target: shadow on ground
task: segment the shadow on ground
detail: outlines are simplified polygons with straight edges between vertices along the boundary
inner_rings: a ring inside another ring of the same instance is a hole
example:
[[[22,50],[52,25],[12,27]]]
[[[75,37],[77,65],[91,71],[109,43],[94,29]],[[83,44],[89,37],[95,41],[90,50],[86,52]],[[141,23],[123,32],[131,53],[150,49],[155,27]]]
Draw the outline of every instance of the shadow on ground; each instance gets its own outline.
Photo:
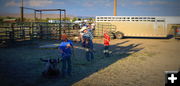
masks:
[[[101,44],[94,43],[95,53],[95,57],[94,61],[90,62],[87,62],[85,58],[85,51],[82,49],[76,48],[74,51],[75,55],[73,56],[72,57],[72,77],[67,77],[63,79],[61,77],[51,78],[52,79],[45,78],[41,76],[41,73],[45,65],[45,64],[40,61],[39,58],[48,58],[59,57],[59,53],[58,53],[57,49],[40,49],[38,48],[40,45],[56,43],[59,43],[59,41],[43,40],[37,40],[35,41],[34,41],[29,44],[20,44],[11,48],[1,48],[0,51],[0,82],[2,86],[69,86],[87,77],[96,72],[105,68],[119,60],[120,60],[129,56],[130,55],[143,49],[144,48],[138,48],[136,47],[142,44],[130,44],[126,46],[122,46],[120,45],[125,44],[129,42],[130,41],[123,41],[114,45],[111,45],[110,49],[112,53],[111,57],[104,57],[103,52],[102,53],[104,46]],[[80,46],[82,45],[78,43],[74,43],[75,46]],[[61,67],[61,63],[59,66]]]
[[[125,37],[123,38],[130,39],[128,38],[133,39],[170,39],[174,38],[174,35],[169,35],[166,37]]]

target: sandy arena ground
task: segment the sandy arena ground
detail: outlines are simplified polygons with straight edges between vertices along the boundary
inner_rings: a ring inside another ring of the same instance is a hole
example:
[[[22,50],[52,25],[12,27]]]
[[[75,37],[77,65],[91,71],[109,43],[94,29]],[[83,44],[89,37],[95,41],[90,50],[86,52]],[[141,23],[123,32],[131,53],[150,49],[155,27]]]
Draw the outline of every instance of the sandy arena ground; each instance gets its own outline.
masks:
[[[110,43],[115,44],[125,41],[130,41],[124,44],[118,46],[122,47],[127,46],[130,44],[140,44],[140,45],[134,48],[141,48],[143,49],[138,52],[134,53],[122,59],[118,60],[112,64],[105,68],[99,71],[80,81],[72,85],[77,86],[164,86],[165,81],[164,71],[169,71],[178,70],[180,67],[180,41],[172,39],[125,39],[121,40],[114,40]],[[122,52],[120,48],[119,52]],[[117,58],[115,57],[110,57],[113,58]]]
[[[41,45],[59,43],[59,41],[50,41],[44,40],[34,41],[30,43],[16,46],[12,48],[0,48],[0,86],[67,86],[71,85],[76,86],[164,86],[165,81],[165,76],[164,71],[172,71],[180,69],[180,40],[168,39],[150,39],[130,38],[120,40],[118,39],[111,41],[111,49],[113,53],[110,57],[104,57],[102,52],[103,48],[103,43],[102,39],[94,39],[95,55],[95,59],[91,62],[87,62],[84,56],[85,51],[81,49],[76,48],[74,52],[75,54],[72,58],[72,66],[73,68],[72,73],[72,77],[67,77],[63,79],[60,76],[55,78],[50,78],[52,79],[41,77],[41,73],[45,64],[40,61],[39,58],[44,58],[59,57],[58,53],[56,49],[39,49],[38,47]],[[76,46],[80,46],[81,44],[75,43]],[[59,66],[61,67],[61,63]]]

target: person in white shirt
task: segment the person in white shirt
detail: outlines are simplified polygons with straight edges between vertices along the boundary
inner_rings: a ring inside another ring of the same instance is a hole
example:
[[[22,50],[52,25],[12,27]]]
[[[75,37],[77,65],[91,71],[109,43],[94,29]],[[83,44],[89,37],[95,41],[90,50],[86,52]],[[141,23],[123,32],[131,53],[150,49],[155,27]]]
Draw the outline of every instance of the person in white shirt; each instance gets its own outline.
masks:
[[[84,30],[88,28],[85,26],[84,26],[79,30],[80,34],[80,38],[79,36],[80,40],[80,42],[84,42],[83,41]]]

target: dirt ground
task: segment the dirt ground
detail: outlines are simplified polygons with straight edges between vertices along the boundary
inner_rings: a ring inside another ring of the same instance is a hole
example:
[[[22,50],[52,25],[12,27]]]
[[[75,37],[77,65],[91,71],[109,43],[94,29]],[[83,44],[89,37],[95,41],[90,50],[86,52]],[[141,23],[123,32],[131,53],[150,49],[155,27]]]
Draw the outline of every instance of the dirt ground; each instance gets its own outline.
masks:
[[[121,40],[114,40],[110,43],[114,44],[125,41],[130,41],[126,43],[118,46],[124,47],[130,44],[135,44],[139,43],[140,45],[135,48],[141,48],[143,49],[138,52],[134,53],[125,58],[118,60],[112,64],[105,68],[97,72],[74,84],[72,85],[77,86],[164,86],[165,80],[164,82],[165,78],[164,71],[176,71],[180,69],[180,42],[179,40],[169,39],[125,39]],[[115,58],[117,57],[112,57],[108,59]],[[121,48],[120,51],[118,52],[121,52]]]
[[[72,73],[72,77],[61,78],[60,76],[53,78],[45,78],[40,75],[45,65],[44,63],[39,60],[39,58],[48,58],[59,57],[57,49],[40,49],[39,46],[48,44],[61,43],[58,41],[44,40],[40,40],[32,41],[29,43],[20,43],[17,45],[10,48],[0,48],[0,82],[1,86],[67,86],[71,85],[76,86],[164,86],[165,81],[165,76],[164,71],[174,71],[180,69],[180,40],[168,39],[151,39],[131,38],[121,39],[122,40],[117,39],[111,41],[111,47],[112,53],[111,57],[104,57],[102,52],[103,48],[103,43],[102,39],[95,39],[94,41],[95,55],[95,59],[91,62],[87,62],[84,56],[85,51],[83,49],[77,48],[74,51],[75,55],[72,58],[72,66],[73,68]],[[82,46],[78,43],[75,43],[75,46]],[[61,64],[58,65],[61,67]]]

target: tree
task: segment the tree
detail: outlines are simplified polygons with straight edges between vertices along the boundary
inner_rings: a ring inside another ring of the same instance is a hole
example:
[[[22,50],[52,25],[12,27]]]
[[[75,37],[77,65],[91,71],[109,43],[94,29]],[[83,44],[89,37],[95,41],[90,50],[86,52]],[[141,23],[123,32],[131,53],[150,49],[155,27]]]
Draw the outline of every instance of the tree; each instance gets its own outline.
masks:
[[[2,22],[4,18],[2,17],[0,17],[0,22]]]
[[[72,20],[73,22],[79,19],[78,17],[74,17]]]
[[[46,22],[48,22],[50,19],[51,18],[46,18]]]
[[[69,21],[71,19],[68,17],[66,17],[61,19],[64,21]]]

